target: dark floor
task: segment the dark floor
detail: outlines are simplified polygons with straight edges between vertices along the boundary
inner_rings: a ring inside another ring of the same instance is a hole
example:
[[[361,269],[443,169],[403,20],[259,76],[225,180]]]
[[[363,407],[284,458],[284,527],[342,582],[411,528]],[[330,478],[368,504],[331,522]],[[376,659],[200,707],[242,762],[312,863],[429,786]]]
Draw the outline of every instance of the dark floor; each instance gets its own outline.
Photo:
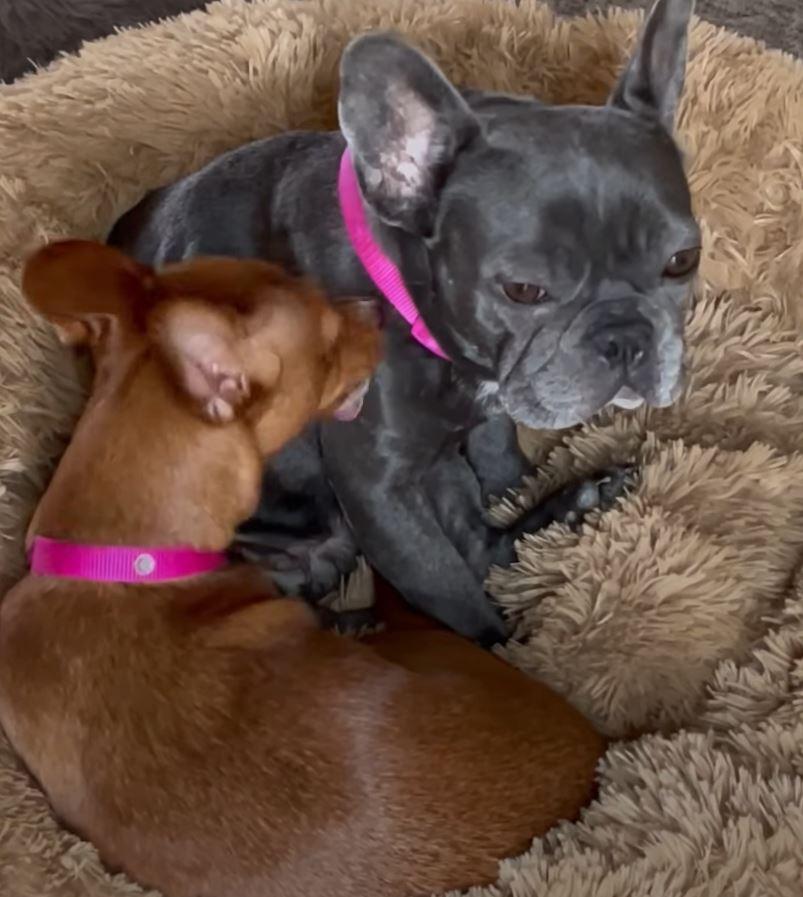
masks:
[[[73,52],[85,41],[108,35],[117,27],[136,25],[196,9],[205,5],[210,0],[0,0],[0,83],[11,80],[33,69],[34,64],[45,65],[61,52]]]
[[[76,50],[82,41],[108,34],[116,26],[142,23],[203,6],[207,0],[0,0],[0,82],[12,80],[32,68],[32,61],[44,66],[59,52]],[[803,0],[697,0],[697,12],[701,17],[765,41],[770,45],[803,56]],[[570,15],[615,5],[632,8],[646,6],[652,0],[548,0],[559,13]]]
[[[700,17],[743,34],[764,40],[768,45],[785,50],[798,56],[803,56],[803,0],[696,0],[696,12]],[[596,9],[614,6],[629,8],[643,8],[651,4],[651,0],[615,0],[611,2],[604,0],[548,0],[555,10],[562,14],[572,15]]]

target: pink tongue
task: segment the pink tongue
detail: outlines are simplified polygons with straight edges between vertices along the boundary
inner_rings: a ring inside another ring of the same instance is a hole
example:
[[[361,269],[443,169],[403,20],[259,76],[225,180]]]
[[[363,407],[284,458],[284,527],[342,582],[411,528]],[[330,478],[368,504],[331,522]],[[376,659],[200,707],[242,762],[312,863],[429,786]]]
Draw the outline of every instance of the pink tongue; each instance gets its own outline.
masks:
[[[343,403],[334,413],[335,419],[343,421],[352,421],[358,416],[362,408],[364,399],[367,393],[370,384],[370,380],[365,380],[354,390],[350,393]]]
[[[351,395],[335,412],[334,416],[337,420],[346,421],[353,421],[359,414],[363,405],[364,393],[361,391]]]

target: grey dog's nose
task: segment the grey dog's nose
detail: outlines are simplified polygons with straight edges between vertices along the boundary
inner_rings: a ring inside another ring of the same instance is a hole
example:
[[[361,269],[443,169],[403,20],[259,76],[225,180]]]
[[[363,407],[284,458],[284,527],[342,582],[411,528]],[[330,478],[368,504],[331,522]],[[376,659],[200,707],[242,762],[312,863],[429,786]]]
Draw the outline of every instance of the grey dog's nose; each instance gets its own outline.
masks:
[[[648,351],[652,334],[649,322],[641,320],[620,321],[596,329],[594,333],[589,335],[589,340],[597,354],[612,367],[631,367],[639,363]]]

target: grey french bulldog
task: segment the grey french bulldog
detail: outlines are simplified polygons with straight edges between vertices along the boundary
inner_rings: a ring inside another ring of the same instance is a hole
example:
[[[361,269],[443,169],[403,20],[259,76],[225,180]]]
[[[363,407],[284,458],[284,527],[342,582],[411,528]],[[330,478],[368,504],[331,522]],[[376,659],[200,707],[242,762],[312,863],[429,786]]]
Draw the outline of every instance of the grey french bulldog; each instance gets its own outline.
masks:
[[[607,405],[666,407],[681,389],[684,309],[699,260],[700,233],[693,217],[681,155],[672,137],[674,115],[683,84],[692,0],[658,0],[647,20],[638,44],[605,107],[547,106],[531,98],[456,89],[430,60],[395,35],[374,32],[352,40],[342,57],[338,133],[290,133],[252,143],[220,157],[196,173],[149,195],[117,223],[109,240],[151,265],[202,254],[263,257],[315,278],[333,297],[376,297],[385,328],[385,357],[354,420],[318,424],[289,446],[266,470],[263,507],[240,531],[239,552],[263,562],[283,589],[316,598],[332,589],[362,551],[378,572],[412,604],[468,637],[489,645],[506,637],[505,623],[483,588],[488,568],[512,561],[516,537],[556,519],[572,518],[613,498],[624,481],[622,470],[574,486],[537,507],[510,530],[497,529],[487,520],[486,500],[516,485],[529,468],[517,445],[515,423],[537,428],[571,428]],[[348,237],[338,198],[339,168],[347,146],[372,237],[403,278],[424,323],[449,360],[429,351],[373,283]]]

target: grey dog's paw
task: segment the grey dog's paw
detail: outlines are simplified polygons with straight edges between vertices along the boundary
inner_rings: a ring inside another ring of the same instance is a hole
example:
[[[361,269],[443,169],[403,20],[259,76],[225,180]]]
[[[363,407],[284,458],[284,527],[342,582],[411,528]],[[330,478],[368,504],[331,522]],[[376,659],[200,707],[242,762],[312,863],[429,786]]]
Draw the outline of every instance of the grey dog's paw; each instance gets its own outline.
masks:
[[[546,500],[542,505],[551,521],[565,523],[574,529],[580,525],[588,512],[599,509],[605,511],[611,508],[617,499],[624,494],[628,485],[632,482],[635,470],[631,465],[607,468],[590,478],[572,484]]]
[[[595,510],[605,511],[612,507],[616,500],[624,494],[635,473],[635,466],[626,465],[607,468],[590,477],[577,481],[548,497],[530,510],[512,527],[511,531],[516,539],[527,533],[533,533],[555,522],[564,523],[574,530],[578,529],[588,513]],[[508,563],[514,558],[499,554],[494,562],[501,564]]]

